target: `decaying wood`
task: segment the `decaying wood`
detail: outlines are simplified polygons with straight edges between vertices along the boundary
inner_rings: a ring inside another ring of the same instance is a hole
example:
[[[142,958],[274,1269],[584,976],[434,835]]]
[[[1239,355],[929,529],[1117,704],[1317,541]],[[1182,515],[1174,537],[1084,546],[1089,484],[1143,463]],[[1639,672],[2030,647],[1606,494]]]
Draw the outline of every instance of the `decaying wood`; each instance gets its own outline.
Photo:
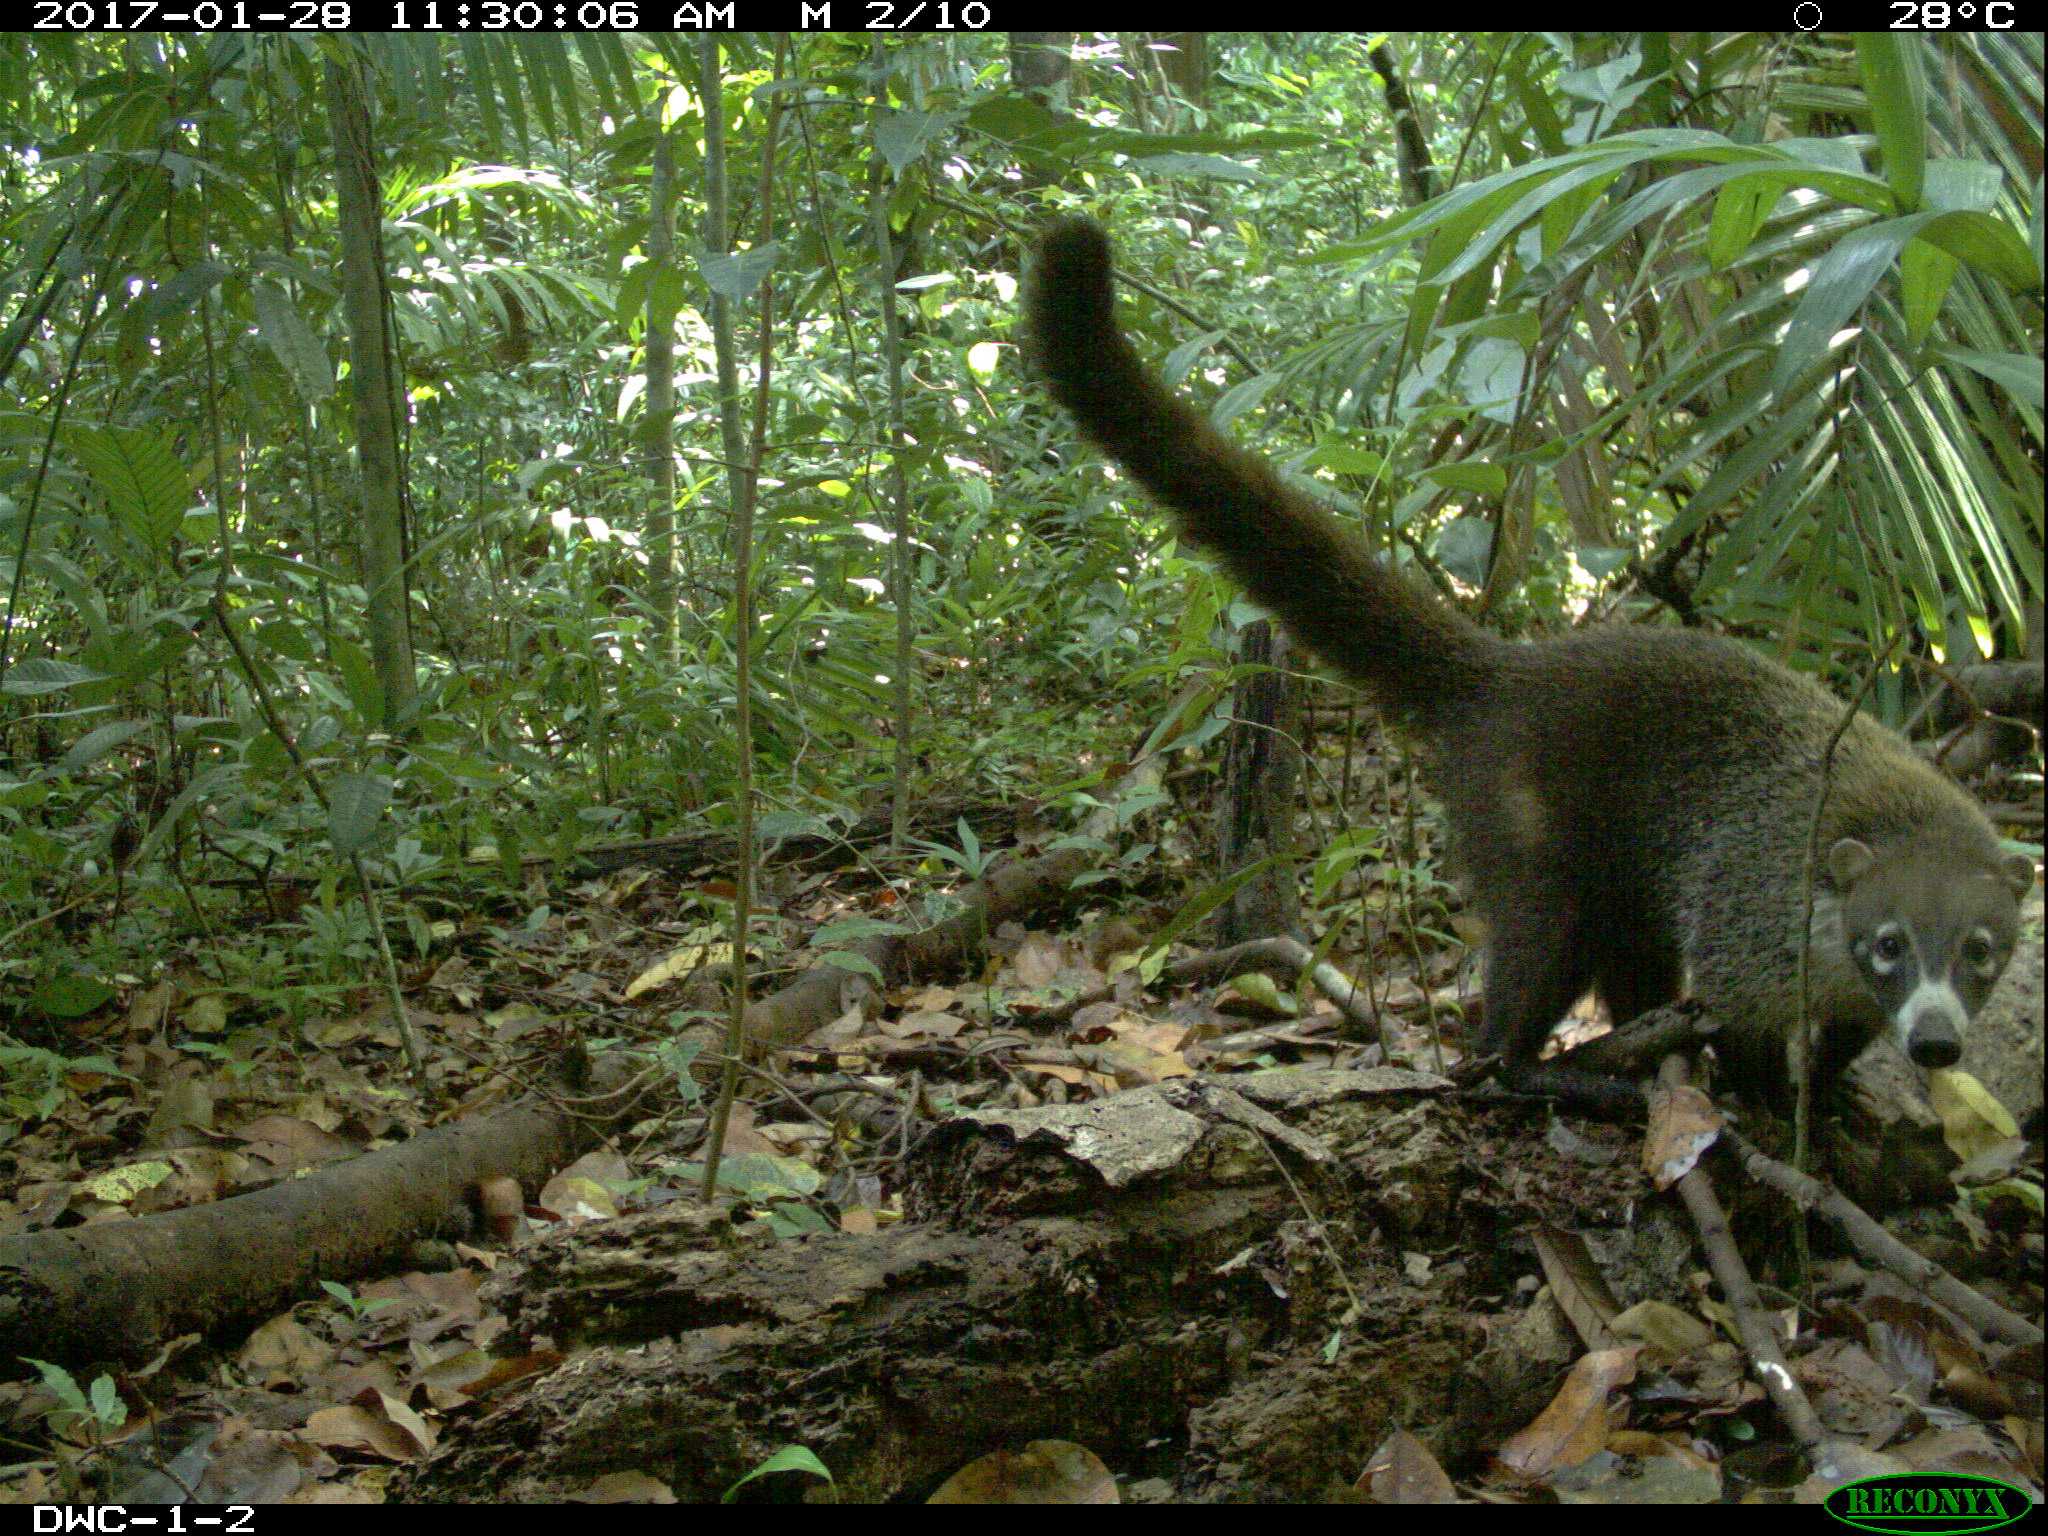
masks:
[[[395,1268],[419,1238],[470,1232],[470,1191],[487,1178],[515,1177],[532,1189],[609,1129],[640,1112],[630,1091],[573,1112],[541,1098],[425,1131],[406,1142],[348,1159],[309,1175],[211,1203],[127,1220],[0,1237],[0,1358],[28,1355],[61,1363],[141,1358],[167,1338],[268,1316],[316,1291],[319,1280],[345,1281]],[[597,1091],[619,1087],[625,1079],[599,1068]]]
[[[962,908],[946,920],[915,933],[874,935],[854,948],[891,985],[913,978],[956,978],[995,928],[1003,922],[1058,910],[1075,899],[1074,881],[1096,865],[1098,854],[1088,847],[1071,846],[1033,857],[1013,859],[955,894]],[[821,962],[778,991],[749,1003],[746,1018],[747,1039],[757,1048],[791,1046],[841,1016],[870,991],[871,983],[861,973]],[[1157,760],[1146,760],[1129,774],[1124,794],[1158,783]],[[1100,839],[1115,826],[1112,806],[1096,810],[1083,830]]]
[[[1473,1191],[1521,1191],[1556,1218],[1626,1220],[1645,1188],[1625,1159],[1597,1172],[1569,1166],[1531,1137],[1510,1166],[1474,1158],[1460,1111],[1437,1098],[1443,1081],[1398,1069],[1280,1072],[1225,1083],[1183,1080],[1077,1106],[957,1116],[912,1154],[905,1224],[868,1235],[830,1234],[778,1242],[735,1232],[725,1214],[684,1205],[540,1238],[487,1283],[485,1300],[508,1314],[507,1351],[547,1339],[571,1360],[489,1399],[391,1490],[397,1499],[570,1498],[612,1472],[648,1473],[685,1500],[710,1499],[785,1443],[803,1443],[831,1467],[843,1501],[921,1497],[973,1455],[1038,1438],[1076,1439],[1114,1465],[1141,1466],[1168,1446],[1192,1497],[1205,1487],[1253,1498],[1311,1498],[1348,1485],[1391,1426],[1469,1422],[1455,1399],[1481,1341],[1476,1298],[1510,1292],[1529,1255],[1428,1264],[1421,1254],[1461,1255],[1474,1238]]]
[[[1166,983],[1177,986],[1197,986],[1249,973],[1276,975],[1292,982],[1306,974],[1341,1013],[1369,1039],[1378,1039],[1379,1023],[1367,988],[1330,963],[1317,960],[1312,950],[1298,940],[1284,935],[1257,939],[1168,962],[1161,974]],[[1115,1000],[1119,993],[1115,984],[1090,991],[1032,1016],[1035,1023],[1045,1027],[1064,1026],[1081,1008]]]
[[[169,1336],[268,1315],[313,1292],[318,1280],[343,1281],[393,1268],[418,1239],[470,1228],[470,1192],[486,1180],[511,1177],[532,1189],[637,1108],[640,1093],[626,1092],[591,1103],[565,1105],[546,1097],[423,1133],[403,1144],[337,1163],[312,1175],[220,1201],[137,1219],[0,1238],[0,1354],[64,1362],[139,1358]],[[956,976],[995,924],[1062,906],[1095,857],[1087,848],[1069,848],[1034,858],[1013,859],[961,893],[961,912],[919,933],[870,940],[863,951],[883,976]],[[865,982],[843,969],[821,965],[748,1009],[749,1038],[761,1045],[790,1044],[843,1012],[846,987]],[[608,1061],[600,1065],[604,1087],[623,1088],[628,1067]],[[1149,782],[1142,766],[1130,782]]]

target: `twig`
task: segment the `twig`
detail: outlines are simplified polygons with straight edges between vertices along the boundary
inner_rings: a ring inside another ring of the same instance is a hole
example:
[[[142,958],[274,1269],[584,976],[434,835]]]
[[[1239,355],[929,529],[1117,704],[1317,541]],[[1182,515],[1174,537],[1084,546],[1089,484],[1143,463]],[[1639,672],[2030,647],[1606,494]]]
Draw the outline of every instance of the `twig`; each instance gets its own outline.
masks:
[[[1911,1249],[1829,1184],[1768,1155],[1731,1128],[1723,1131],[1752,1178],[1786,1196],[1803,1210],[1816,1209],[1833,1221],[1867,1259],[1886,1268],[1958,1315],[1985,1336],[2024,1346],[2040,1346],[2044,1330],[1972,1289],[1933,1260]]]
[[[1791,1435],[1803,1446],[1812,1447],[1824,1438],[1824,1427],[1790,1370],[1769,1316],[1735,1244],[1731,1230],[1704,1166],[1697,1162],[1674,1186],[1695,1224],[1711,1270],[1735,1318],[1738,1333],[1754,1371]],[[1690,1073],[1683,1054],[1666,1057],[1659,1080],[1667,1088],[1685,1087]]]

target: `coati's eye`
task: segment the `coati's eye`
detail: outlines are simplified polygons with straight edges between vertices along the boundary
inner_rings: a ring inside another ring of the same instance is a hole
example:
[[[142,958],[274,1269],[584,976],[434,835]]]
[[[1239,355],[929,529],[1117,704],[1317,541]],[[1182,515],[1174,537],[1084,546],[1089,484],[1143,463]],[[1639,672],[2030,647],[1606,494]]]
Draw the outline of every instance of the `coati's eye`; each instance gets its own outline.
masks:
[[[1873,948],[1876,958],[1888,965],[1895,963],[1904,957],[1906,950],[1905,942],[1897,932],[1886,931],[1876,939]]]
[[[1964,957],[1971,966],[1980,972],[1987,972],[1993,965],[1995,958],[1994,948],[1989,936],[1978,932],[1968,939],[1964,947]]]

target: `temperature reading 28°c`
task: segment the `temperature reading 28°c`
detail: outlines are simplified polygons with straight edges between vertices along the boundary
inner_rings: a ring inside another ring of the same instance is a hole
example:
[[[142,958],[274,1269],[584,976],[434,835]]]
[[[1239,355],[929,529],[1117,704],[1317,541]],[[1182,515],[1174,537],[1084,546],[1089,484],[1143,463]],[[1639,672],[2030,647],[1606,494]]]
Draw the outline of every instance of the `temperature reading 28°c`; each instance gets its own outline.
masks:
[[[1891,7],[1894,14],[1891,30],[1946,31],[1981,20],[1982,26],[1992,30],[2010,30],[2016,26],[2014,0],[1942,0],[1892,0]]]

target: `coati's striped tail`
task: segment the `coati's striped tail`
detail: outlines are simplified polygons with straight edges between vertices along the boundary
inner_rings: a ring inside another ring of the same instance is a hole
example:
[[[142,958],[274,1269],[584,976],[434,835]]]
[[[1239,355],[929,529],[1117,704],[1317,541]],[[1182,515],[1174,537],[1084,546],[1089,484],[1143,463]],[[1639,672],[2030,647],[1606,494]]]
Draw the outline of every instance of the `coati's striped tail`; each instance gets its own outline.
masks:
[[[1175,513],[1187,537],[1217,555],[1251,595],[1333,666],[1368,686],[1390,710],[1426,726],[1462,691],[1498,668],[1501,642],[1386,569],[1321,506],[1288,486],[1265,461],[1232,443],[1142,364],[1115,321],[1110,249],[1102,229],[1084,219],[1068,219],[1051,226],[1039,244],[1025,299],[1030,353],[1057,396],[1089,437]]]

